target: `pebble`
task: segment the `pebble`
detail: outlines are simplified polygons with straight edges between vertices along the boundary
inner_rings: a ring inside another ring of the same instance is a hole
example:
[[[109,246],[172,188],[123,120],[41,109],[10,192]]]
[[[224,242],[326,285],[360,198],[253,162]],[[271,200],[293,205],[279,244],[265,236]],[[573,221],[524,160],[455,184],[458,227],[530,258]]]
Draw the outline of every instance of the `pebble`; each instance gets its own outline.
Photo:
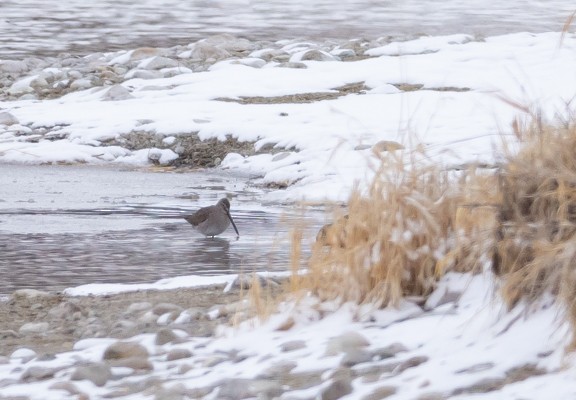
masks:
[[[352,349],[345,354],[340,363],[340,365],[347,367],[351,367],[355,365],[372,361],[373,359],[371,352],[366,351],[359,349]]]
[[[145,370],[149,371],[154,369],[153,365],[148,359],[141,357],[128,357],[130,358],[115,359],[107,361],[111,367],[124,367],[129,368],[135,370]]]
[[[286,68],[300,69],[304,69],[308,68],[305,63],[299,62],[284,62],[279,64],[275,67]]]
[[[459,292],[450,291],[446,288],[439,288],[432,293],[428,298],[424,305],[424,309],[428,311],[436,308],[442,305],[456,302],[461,297],[461,293]]]
[[[157,70],[165,68],[176,67],[180,64],[178,62],[172,59],[165,57],[160,56],[156,56],[151,58],[143,60],[138,64],[137,68],[147,70]]]
[[[36,353],[34,350],[23,347],[14,351],[10,356],[10,358],[14,359],[29,360],[34,359],[32,358],[36,357]]]
[[[30,323],[26,323],[20,327],[18,332],[22,335],[37,335],[42,334],[47,332],[49,328],[49,323],[45,322],[28,322]]]
[[[214,62],[225,59],[231,56],[229,52],[225,50],[205,42],[200,41],[193,45],[188,57],[195,60],[214,63]]]
[[[73,81],[70,85],[70,89],[75,90],[80,90],[87,89],[93,87],[93,83],[91,79],[85,78],[80,78],[82,79],[77,79]]]
[[[58,368],[52,368],[37,366],[32,366],[25,371],[22,375],[21,380],[28,382],[45,380],[53,377],[55,373],[60,369]]]
[[[320,397],[321,400],[336,400],[349,394],[352,393],[353,388],[349,379],[336,379],[330,383],[327,387],[322,390]]]
[[[275,381],[259,379],[245,379],[232,378],[228,379],[225,379],[218,384],[218,399],[227,400],[233,400],[251,398],[256,397],[266,399],[271,399],[280,396],[283,392],[281,385]]]
[[[172,349],[167,353],[166,358],[167,361],[172,361],[191,357],[192,353],[187,349],[182,348],[178,348],[176,349]]]
[[[371,354],[375,359],[380,360],[393,357],[399,353],[409,351],[403,344],[399,343],[394,343],[384,347],[372,350]]]
[[[178,337],[172,330],[167,328],[164,328],[159,330],[156,334],[155,343],[157,345],[162,345],[173,342],[178,339]]]
[[[26,63],[22,61],[12,60],[2,60],[0,63],[0,72],[14,74],[18,75],[28,71],[29,67]]]
[[[168,325],[175,321],[181,313],[178,311],[173,311],[175,312],[170,312],[163,314],[157,318],[156,323],[163,326]]]
[[[292,370],[298,365],[295,361],[286,360],[282,360],[273,364],[263,372],[256,377],[262,379],[275,379],[280,376],[288,374]]]
[[[144,79],[146,80],[151,79],[155,79],[163,77],[163,74],[159,71],[138,70],[136,69],[137,70],[132,70],[126,74],[125,78],[130,79],[134,78],[137,79]]]
[[[49,389],[54,390],[61,390],[66,392],[71,395],[79,395],[82,393],[81,392],[76,385],[70,382],[60,381],[61,382],[56,382],[49,386]]]
[[[343,352],[345,353],[355,349],[363,348],[370,345],[369,341],[362,335],[356,332],[346,332],[336,337],[332,338],[328,341],[325,354],[328,356],[333,356]]]
[[[330,54],[340,58],[341,59],[348,59],[356,57],[356,55],[355,51],[351,49],[346,49],[338,48],[331,51]]]
[[[396,387],[392,386],[383,386],[373,390],[370,394],[364,396],[361,400],[380,400],[385,399],[391,396],[396,393],[397,389]]]
[[[234,61],[234,64],[235,63],[255,68],[262,68],[265,64],[266,66],[266,61],[260,58],[245,58],[238,60]]]
[[[179,313],[182,311],[182,307],[179,306],[174,304],[168,303],[160,303],[153,307],[152,311],[155,315],[160,316],[167,313],[177,312]]]
[[[57,319],[73,320],[82,318],[83,316],[87,316],[87,313],[78,305],[73,302],[65,301],[52,308],[48,311],[48,315],[52,318]]]
[[[237,38],[232,35],[228,34],[220,34],[209,37],[202,42],[210,44],[217,46],[217,47],[230,52],[246,52],[254,50],[256,48],[256,44],[246,39],[242,38]]]
[[[313,61],[337,61],[336,57],[324,51],[313,49],[306,50],[293,54],[290,58],[289,62]]]
[[[115,85],[107,89],[106,89],[102,97],[102,100],[107,101],[114,101],[125,100],[135,98],[131,95],[129,90],[121,85]]]
[[[207,357],[207,358],[203,360],[202,365],[203,367],[210,368],[215,366],[223,362],[228,361],[229,361],[229,358],[225,356],[216,354],[217,355],[211,355]]]
[[[139,322],[145,325],[155,324],[157,319],[158,319],[158,316],[151,311],[147,311],[141,316],[138,319]]]
[[[165,50],[158,48],[147,47],[138,48],[133,50],[129,53],[129,61],[137,61],[156,56],[160,56],[166,52]]]
[[[0,112],[0,125],[4,125],[8,126],[12,125],[17,124],[19,123],[18,119],[12,114],[8,112]],[[16,291],[15,291],[12,296],[14,298],[18,297],[17,292],[27,293],[25,292],[28,291],[41,292],[33,289],[21,289]]]
[[[112,344],[106,348],[103,357],[104,360],[114,360],[130,358],[137,357],[147,358],[149,354],[146,348],[138,343],[130,342],[124,342],[120,341]]]
[[[137,302],[131,304],[127,307],[126,312],[128,314],[135,314],[143,312],[152,309],[152,304],[149,302]]]
[[[294,340],[292,341],[286,342],[280,345],[280,348],[282,352],[289,352],[299,350],[307,347],[305,340]]]
[[[108,365],[101,363],[93,363],[95,364],[84,365],[77,367],[74,371],[71,377],[71,380],[87,380],[91,381],[95,385],[100,387],[105,385],[108,380],[112,377],[111,369]]]

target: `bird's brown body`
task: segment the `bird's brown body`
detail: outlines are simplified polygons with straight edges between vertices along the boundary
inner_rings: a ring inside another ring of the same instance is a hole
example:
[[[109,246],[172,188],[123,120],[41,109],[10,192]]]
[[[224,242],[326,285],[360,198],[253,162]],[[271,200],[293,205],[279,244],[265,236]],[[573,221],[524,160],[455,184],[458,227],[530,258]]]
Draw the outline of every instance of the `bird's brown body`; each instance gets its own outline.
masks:
[[[225,231],[231,223],[239,238],[239,232],[230,214],[230,202],[226,197],[218,201],[216,205],[201,208],[193,214],[184,217],[186,221],[190,223],[194,228],[204,235],[213,237]]]

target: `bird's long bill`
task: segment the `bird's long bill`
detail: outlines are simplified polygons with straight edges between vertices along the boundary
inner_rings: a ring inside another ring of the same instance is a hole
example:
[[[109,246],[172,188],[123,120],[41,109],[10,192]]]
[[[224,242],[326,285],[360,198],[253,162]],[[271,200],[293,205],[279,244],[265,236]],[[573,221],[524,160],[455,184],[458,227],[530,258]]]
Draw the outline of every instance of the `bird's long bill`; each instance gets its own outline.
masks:
[[[232,223],[232,225],[237,234],[238,238],[240,236],[239,233],[239,232],[232,217],[231,218],[231,214],[227,211],[227,214],[231,223]]]

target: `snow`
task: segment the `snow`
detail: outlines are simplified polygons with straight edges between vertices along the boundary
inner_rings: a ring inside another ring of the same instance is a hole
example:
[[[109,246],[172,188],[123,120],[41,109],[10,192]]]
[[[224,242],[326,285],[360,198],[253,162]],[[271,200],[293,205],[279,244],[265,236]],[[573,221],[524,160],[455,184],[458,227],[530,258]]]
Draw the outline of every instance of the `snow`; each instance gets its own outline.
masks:
[[[197,275],[181,276],[174,278],[166,278],[153,283],[143,284],[88,284],[66,289],[64,290],[64,294],[70,296],[108,295],[126,292],[144,290],[167,290],[181,288],[187,288],[205,286],[220,284],[230,284],[238,277],[237,273],[220,276],[203,276]],[[287,273],[282,272],[266,273],[264,276],[269,278],[286,276]]]

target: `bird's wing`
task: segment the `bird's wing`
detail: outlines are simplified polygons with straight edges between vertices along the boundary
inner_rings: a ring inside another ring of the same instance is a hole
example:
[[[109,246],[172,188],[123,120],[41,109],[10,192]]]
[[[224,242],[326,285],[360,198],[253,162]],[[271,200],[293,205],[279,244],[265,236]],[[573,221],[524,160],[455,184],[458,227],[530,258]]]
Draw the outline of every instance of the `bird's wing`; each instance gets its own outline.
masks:
[[[193,226],[197,226],[203,222],[206,221],[209,216],[210,212],[209,208],[202,208],[198,210],[198,211],[191,215],[187,216],[184,217],[186,221],[193,225]]]

